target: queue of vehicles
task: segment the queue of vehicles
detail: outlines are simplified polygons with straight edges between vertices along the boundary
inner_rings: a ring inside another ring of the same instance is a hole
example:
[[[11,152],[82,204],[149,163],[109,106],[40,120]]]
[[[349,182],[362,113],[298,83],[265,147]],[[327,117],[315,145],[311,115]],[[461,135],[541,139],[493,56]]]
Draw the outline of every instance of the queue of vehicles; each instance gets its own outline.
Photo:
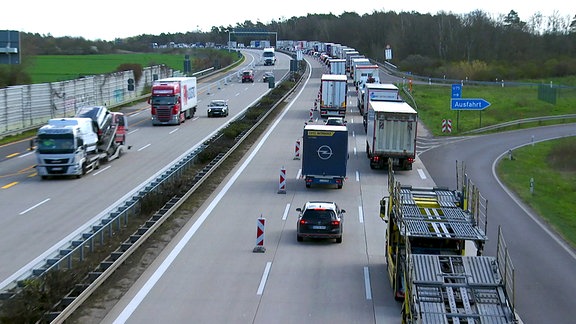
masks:
[[[367,133],[366,148],[371,168],[389,167],[389,196],[381,202],[381,215],[388,223],[386,234],[386,253],[389,278],[395,293],[394,297],[403,302],[403,323],[434,323],[438,320],[472,319],[485,317],[496,322],[509,323],[516,321],[513,305],[509,290],[501,280],[502,274],[498,259],[492,258],[465,256],[465,241],[470,240],[474,242],[478,251],[482,251],[486,236],[475,215],[469,215],[471,194],[434,188],[420,189],[402,186],[394,180],[392,166],[399,166],[405,170],[410,170],[416,154],[417,112],[400,98],[398,88],[393,85],[382,85],[371,80],[374,75],[352,82],[365,90],[358,97],[358,107],[363,117]],[[111,112],[104,107],[92,107],[80,112],[76,117],[51,120],[39,130],[37,138],[38,173],[44,178],[56,175],[82,175],[98,167],[100,161],[111,161],[126,151],[127,120],[123,114]],[[303,135],[302,173],[307,188],[317,184],[335,185],[340,190],[345,180],[348,155],[348,130],[345,123],[348,77],[338,61],[337,74],[322,75],[320,94],[320,114],[327,122],[321,125],[305,125]],[[150,101],[153,125],[178,124],[194,116],[197,104],[196,78],[171,78],[154,82]],[[333,201],[310,201],[298,209],[297,240],[301,242],[305,238],[327,238],[342,242],[344,211]],[[417,210],[428,210],[439,216],[425,227],[435,232],[419,233],[411,231],[410,222],[431,222],[423,215],[408,215],[404,210],[412,210],[415,205]],[[207,116],[228,116],[228,106],[226,100],[214,100],[208,105]],[[481,281],[465,267],[454,267],[454,264],[469,264],[490,274],[490,280]],[[454,220],[442,219],[446,208],[463,214],[461,222],[449,223]],[[415,270],[429,264],[430,269],[443,269],[441,273],[432,273],[422,280],[422,273]],[[453,235],[464,226],[468,226],[467,233],[473,236]],[[433,275],[451,278],[450,282],[434,280]],[[254,82],[254,73],[250,70],[246,78],[247,82]],[[361,74],[361,64],[353,68],[351,73]],[[479,299],[480,294],[488,301],[481,305]],[[473,286],[467,278],[473,278],[477,280]]]

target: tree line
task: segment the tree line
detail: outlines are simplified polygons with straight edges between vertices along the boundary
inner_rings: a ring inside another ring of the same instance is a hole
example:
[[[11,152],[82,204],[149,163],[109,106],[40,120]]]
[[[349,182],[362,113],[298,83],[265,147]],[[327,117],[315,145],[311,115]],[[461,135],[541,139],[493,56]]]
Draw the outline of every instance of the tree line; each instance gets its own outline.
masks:
[[[213,26],[210,32],[192,31],[154,35],[144,34],[114,41],[90,40],[73,37],[55,37],[48,35],[21,33],[22,50],[29,55],[116,53],[120,51],[143,52],[157,50],[151,47],[151,43],[166,44],[170,42],[190,44],[195,43],[208,43],[227,44],[230,31],[241,29],[272,32],[276,32],[279,40],[311,40],[338,43],[354,48],[366,56],[381,61],[385,61],[384,50],[389,44],[393,51],[392,63],[403,70],[426,76],[486,80],[503,79],[510,80],[576,76],[576,15],[572,18],[555,13],[548,18],[536,13],[527,21],[522,21],[516,11],[512,10],[506,15],[494,17],[483,11],[477,10],[466,14],[456,14],[444,12],[433,14],[423,14],[416,12],[375,11],[369,14],[360,15],[353,12],[345,12],[340,15],[328,14],[309,14],[305,16],[278,19],[267,23],[247,21],[231,26]],[[3,65],[0,69],[0,79],[11,79],[13,84],[26,78],[13,75],[23,72],[25,68],[7,68]],[[251,40],[264,39],[268,36],[234,36],[234,40],[248,44]],[[175,52],[179,49],[167,49]]]

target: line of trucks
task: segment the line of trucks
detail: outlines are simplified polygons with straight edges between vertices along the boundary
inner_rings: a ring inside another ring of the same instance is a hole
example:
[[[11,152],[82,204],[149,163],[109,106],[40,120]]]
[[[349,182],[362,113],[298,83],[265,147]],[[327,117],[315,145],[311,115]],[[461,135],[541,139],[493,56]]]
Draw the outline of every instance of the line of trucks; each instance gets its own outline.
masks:
[[[379,66],[375,65],[352,49],[343,49],[336,58],[324,53],[318,56],[328,67],[330,72],[322,75],[317,102],[320,116],[324,120],[333,117],[346,118],[348,95],[348,79],[352,79],[357,92],[357,106],[363,120],[363,125],[366,132],[366,152],[371,169],[383,169],[391,162],[393,167],[403,170],[411,170],[416,156],[416,145],[418,122],[418,114],[410,105],[402,100],[398,86],[391,84],[381,84],[379,76]],[[303,142],[302,176],[308,189],[312,184],[331,184],[341,188],[346,177],[347,154],[341,153],[339,149],[348,149],[347,126],[317,125],[308,124],[304,127]]]

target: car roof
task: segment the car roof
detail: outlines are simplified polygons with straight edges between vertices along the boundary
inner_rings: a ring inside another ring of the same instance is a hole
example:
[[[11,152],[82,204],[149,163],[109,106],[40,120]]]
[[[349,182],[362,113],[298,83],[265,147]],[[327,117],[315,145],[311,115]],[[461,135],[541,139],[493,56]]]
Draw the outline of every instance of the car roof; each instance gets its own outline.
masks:
[[[324,201],[308,201],[305,205],[305,209],[329,209],[334,210],[336,209],[336,205],[334,202]]]

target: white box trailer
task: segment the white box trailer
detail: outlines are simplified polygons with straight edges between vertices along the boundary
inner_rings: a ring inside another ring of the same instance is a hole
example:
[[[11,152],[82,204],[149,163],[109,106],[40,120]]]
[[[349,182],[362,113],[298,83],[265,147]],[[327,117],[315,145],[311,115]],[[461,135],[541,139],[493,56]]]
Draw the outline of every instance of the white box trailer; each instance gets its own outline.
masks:
[[[332,116],[341,117],[345,117],[347,106],[347,75],[331,74],[323,74],[321,78],[321,86],[320,90],[321,94],[320,103],[320,113],[321,117],[326,118]]]
[[[346,75],[345,64],[346,61],[343,59],[329,59],[330,74],[345,75]]]
[[[416,142],[418,118],[417,113],[410,105],[402,101],[370,101],[368,105],[367,122],[367,130],[366,149],[371,168],[384,168],[388,163],[388,159],[391,158],[393,162],[393,166],[398,167],[404,170],[411,170],[416,154]]]

